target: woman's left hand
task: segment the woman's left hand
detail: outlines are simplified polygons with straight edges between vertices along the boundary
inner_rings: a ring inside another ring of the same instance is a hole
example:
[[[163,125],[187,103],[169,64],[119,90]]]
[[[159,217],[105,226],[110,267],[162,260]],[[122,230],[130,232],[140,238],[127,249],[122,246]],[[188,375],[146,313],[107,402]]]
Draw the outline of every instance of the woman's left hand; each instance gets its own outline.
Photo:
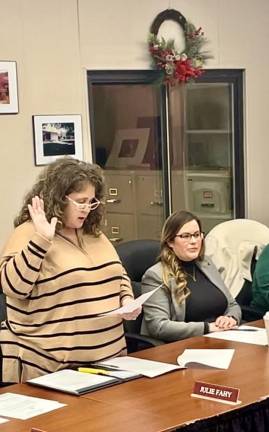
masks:
[[[233,317],[229,316],[220,316],[216,319],[215,324],[218,328],[224,329],[222,330],[227,330],[237,326],[238,324],[236,320]]]
[[[123,313],[119,314],[120,318],[127,320],[134,320],[139,316],[142,311],[142,307],[140,306],[131,312],[125,313]],[[135,301],[134,300],[134,299],[130,297],[125,297],[122,302],[122,306],[127,305],[125,304],[129,304]]]
[[[141,305],[140,307],[131,312],[127,313],[123,313],[119,314],[122,319],[129,320],[135,320],[140,314],[142,310],[142,309]]]

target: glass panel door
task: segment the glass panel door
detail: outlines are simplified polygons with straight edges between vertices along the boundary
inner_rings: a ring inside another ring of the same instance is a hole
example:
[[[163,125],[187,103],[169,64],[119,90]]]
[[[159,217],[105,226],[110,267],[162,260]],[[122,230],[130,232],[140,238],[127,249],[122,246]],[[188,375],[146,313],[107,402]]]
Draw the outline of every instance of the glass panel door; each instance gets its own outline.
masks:
[[[233,218],[244,217],[244,163],[243,140],[243,70],[215,70],[211,69],[206,71],[195,83],[166,87],[155,81],[160,77],[159,71],[88,71],[89,102],[94,160],[103,167],[107,183],[106,204],[105,232],[112,241],[118,242],[136,239],[159,239],[162,225],[166,217],[173,211],[180,209],[186,209],[198,215],[202,221],[205,233],[220,222]]]
[[[184,208],[199,216],[202,221],[204,231],[208,232],[211,228],[219,223],[236,217],[236,183],[238,179],[234,168],[236,155],[235,140],[238,135],[235,129],[235,92],[234,83],[225,80],[214,82],[212,77],[210,82],[197,82],[170,89],[169,96],[170,130],[170,138],[172,151],[171,158],[172,195],[173,199],[172,206],[173,210]],[[241,143],[237,142],[238,148]]]
[[[91,89],[92,123],[95,160],[104,170],[107,185],[106,198],[106,206],[105,231],[111,241],[116,242],[127,241],[133,239],[159,239],[161,230],[165,215],[163,184],[162,123],[162,110],[161,106],[162,90],[160,86],[144,84],[129,84],[106,83],[99,85],[92,82]]]

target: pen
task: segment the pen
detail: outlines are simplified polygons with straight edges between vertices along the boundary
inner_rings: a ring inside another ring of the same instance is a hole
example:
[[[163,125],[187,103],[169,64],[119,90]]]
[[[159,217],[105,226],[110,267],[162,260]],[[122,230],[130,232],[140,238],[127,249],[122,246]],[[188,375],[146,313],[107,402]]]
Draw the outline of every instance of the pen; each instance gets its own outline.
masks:
[[[88,368],[81,367],[77,369],[79,372],[93,374],[97,375],[108,376],[108,377],[117,379],[119,381],[123,381],[125,380],[121,378],[112,374],[107,370],[100,369]]]
[[[101,364],[97,363],[93,364],[94,368],[95,366],[100,367],[105,370],[120,370],[122,369],[118,366],[110,364],[103,364]]]
[[[242,331],[255,332],[259,330],[257,329],[245,329],[237,328],[233,328],[228,330],[237,331]]]

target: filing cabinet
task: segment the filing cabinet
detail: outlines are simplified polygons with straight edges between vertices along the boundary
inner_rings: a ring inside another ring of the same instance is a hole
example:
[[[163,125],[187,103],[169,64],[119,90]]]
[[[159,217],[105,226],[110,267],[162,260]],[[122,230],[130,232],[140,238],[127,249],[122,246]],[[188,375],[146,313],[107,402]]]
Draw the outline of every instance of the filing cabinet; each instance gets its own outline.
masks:
[[[162,184],[161,171],[137,170],[138,171],[124,170],[105,170],[105,177],[107,186],[106,197],[106,221],[105,232],[111,241],[118,243],[132,239],[160,239],[160,234],[164,218],[163,209]]]

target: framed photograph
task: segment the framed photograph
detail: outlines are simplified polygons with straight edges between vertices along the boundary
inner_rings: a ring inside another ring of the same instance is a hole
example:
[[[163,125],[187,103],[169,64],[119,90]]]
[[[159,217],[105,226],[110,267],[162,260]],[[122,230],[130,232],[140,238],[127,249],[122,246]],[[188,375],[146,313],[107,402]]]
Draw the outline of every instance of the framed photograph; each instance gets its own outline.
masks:
[[[73,156],[74,158],[82,160],[83,156],[82,136],[81,119],[81,115],[37,115],[33,117],[34,138],[35,158],[35,165],[46,165],[58,158],[66,155]]]
[[[16,61],[0,61],[0,114],[18,113],[18,105],[17,84],[17,78]]]
[[[151,169],[161,169],[162,162],[161,159],[162,157],[159,150],[161,147],[161,120],[160,116],[148,116],[144,117],[137,117],[137,128],[149,128],[150,130],[149,135],[148,144],[143,160],[143,164],[149,164]]]
[[[147,147],[150,129],[148,128],[138,128],[136,129],[120,129],[116,132],[111,151],[109,155],[106,163],[106,167],[115,167],[126,168],[132,166],[142,166],[143,160]]]

